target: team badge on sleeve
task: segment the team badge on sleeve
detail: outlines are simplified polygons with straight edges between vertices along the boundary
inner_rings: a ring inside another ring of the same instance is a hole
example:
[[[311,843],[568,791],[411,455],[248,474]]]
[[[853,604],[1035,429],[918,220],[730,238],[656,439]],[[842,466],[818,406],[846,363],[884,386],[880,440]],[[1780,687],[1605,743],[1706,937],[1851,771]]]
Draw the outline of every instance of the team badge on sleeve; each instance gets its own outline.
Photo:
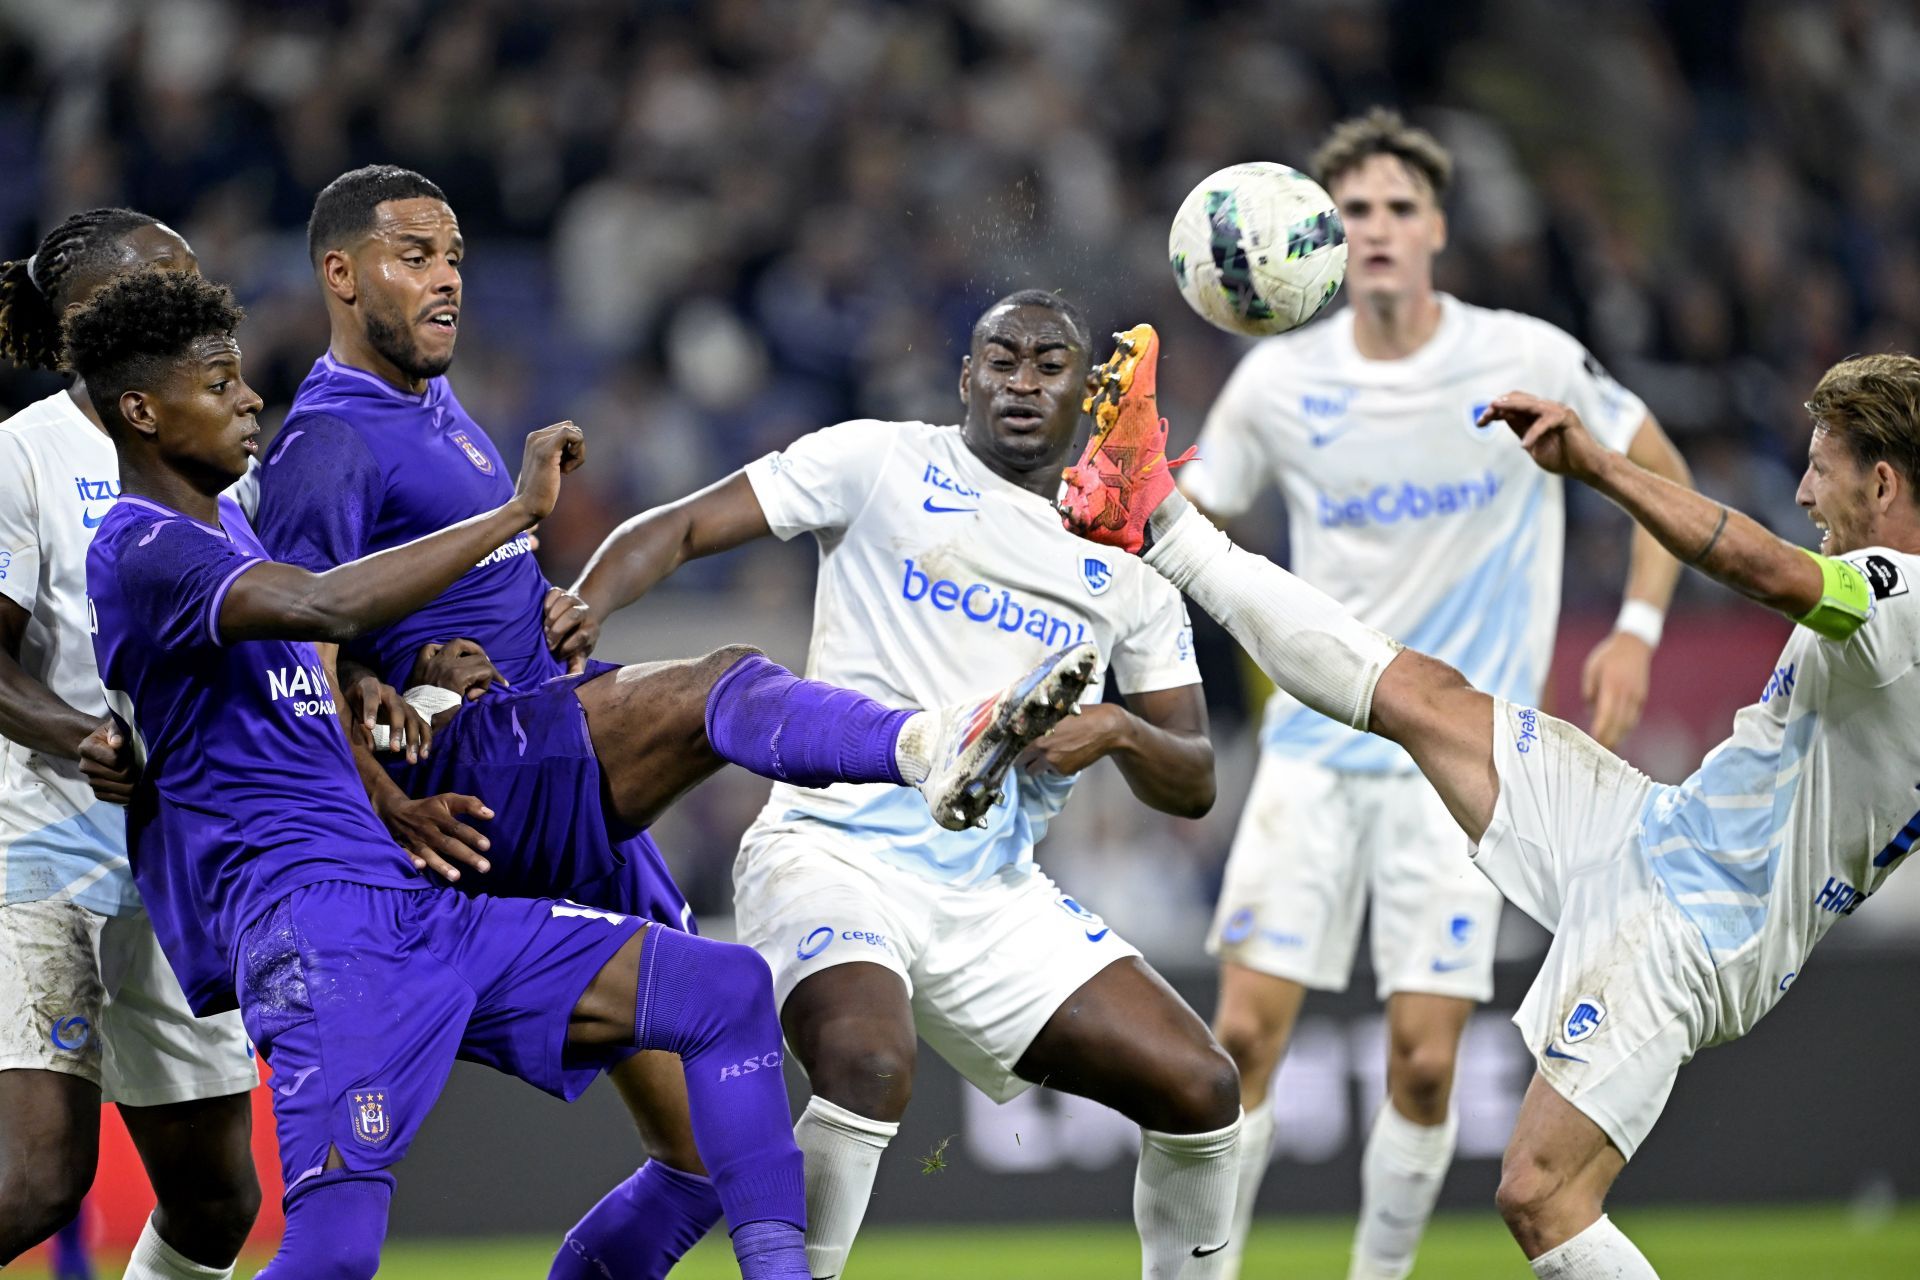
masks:
[[[1085,556],[1080,559],[1080,573],[1083,583],[1092,596],[1100,596],[1110,588],[1113,580],[1113,573],[1110,565],[1103,559],[1093,556]]]
[[[1889,558],[1870,553],[1861,563],[1875,599],[1880,600],[1907,593],[1909,588],[1897,564]]]
[[[471,463],[482,472],[489,475],[495,473],[492,461],[477,446],[470,438],[465,430],[457,430],[451,433],[450,438],[462,451]]]
[[[391,1126],[385,1105],[387,1092],[383,1087],[356,1091],[352,1094],[352,1126],[355,1137],[364,1144],[377,1147],[383,1145],[391,1135]]]

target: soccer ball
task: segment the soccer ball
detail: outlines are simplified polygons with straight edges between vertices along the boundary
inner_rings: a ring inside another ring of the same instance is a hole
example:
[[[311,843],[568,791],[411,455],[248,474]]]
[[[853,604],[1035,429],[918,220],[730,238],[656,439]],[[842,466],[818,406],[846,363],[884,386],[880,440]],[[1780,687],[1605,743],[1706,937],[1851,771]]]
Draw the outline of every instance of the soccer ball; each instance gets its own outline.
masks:
[[[1343,280],[1348,252],[1343,224],[1328,192],[1308,176],[1279,163],[1251,162],[1229,166],[1210,175],[1187,196],[1174,218],[1169,237],[1169,259],[1182,296],[1203,319],[1227,331],[1250,337],[1284,333],[1312,319],[1331,301]]]

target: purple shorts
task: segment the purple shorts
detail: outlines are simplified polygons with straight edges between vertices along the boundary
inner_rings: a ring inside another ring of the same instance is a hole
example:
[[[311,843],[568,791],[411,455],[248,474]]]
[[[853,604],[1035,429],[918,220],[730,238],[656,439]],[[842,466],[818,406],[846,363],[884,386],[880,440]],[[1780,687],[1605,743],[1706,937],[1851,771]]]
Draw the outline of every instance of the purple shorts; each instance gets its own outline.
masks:
[[[599,1071],[631,1050],[577,1051],[565,1044],[571,1012],[592,980],[643,924],[639,919],[547,899],[509,899],[328,881],[297,889],[270,908],[243,933],[236,948],[236,984],[247,1034],[273,1068],[274,1114],[284,1182],[290,1197],[301,1181],[322,1171],[331,1148],[356,1172],[386,1168],[400,1160],[441,1091],[456,1057],[487,1065],[570,1101],[585,1089]]]
[[[490,822],[471,822],[491,840],[489,874],[464,873],[458,885],[465,891],[512,897],[561,897],[697,933],[690,908],[649,834],[622,824],[605,806],[600,766],[589,738],[585,713],[574,690],[615,666],[593,662],[579,675],[555,677],[537,686],[495,693],[465,705],[434,737],[431,755],[417,764],[389,766],[396,783],[414,798],[449,792],[478,796],[497,814]]]

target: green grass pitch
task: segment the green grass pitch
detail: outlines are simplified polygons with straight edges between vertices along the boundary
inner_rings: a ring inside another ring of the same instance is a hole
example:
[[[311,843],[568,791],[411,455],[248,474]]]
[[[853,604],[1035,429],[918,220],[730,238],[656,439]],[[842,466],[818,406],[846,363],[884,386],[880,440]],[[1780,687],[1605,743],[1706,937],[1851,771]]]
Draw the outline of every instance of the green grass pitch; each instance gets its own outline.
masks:
[[[1861,1218],[1839,1208],[1794,1206],[1725,1210],[1625,1210],[1615,1219],[1640,1244],[1665,1280],[1907,1280],[1920,1275],[1920,1206]],[[1138,1251],[1131,1231],[1118,1226],[1021,1227],[951,1231],[876,1230],[862,1236],[845,1274],[846,1280],[914,1280],[937,1277],[976,1277],[980,1280],[1121,1280],[1138,1275]],[[396,1280],[525,1280],[545,1275],[552,1243],[523,1239],[483,1239],[470,1242],[396,1242],[387,1249],[381,1275]],[[1530,1280],[1531,1273],[1496,1218],[1490,1214],[1442,1215],[1429,1230],[1414,1280]],[[1271,1276],[1295,1280],[1342,1280],[1352,1223],[1345,1219],[1273,1219],[1260,1222],[1243,1273],[1251,1280]],[[684,1280],[719,1280],[739,1274],[723,1241],[713,1236],[673,1273]],[[23,1270],[18,1280],[46,1280],[42,1271]]]

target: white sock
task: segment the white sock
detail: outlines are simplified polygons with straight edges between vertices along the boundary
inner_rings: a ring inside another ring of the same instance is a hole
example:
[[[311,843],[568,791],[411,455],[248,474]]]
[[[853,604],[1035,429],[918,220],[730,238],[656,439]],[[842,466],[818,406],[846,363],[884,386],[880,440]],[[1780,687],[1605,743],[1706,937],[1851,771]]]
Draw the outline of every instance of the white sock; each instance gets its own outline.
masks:
[[[134,1248],[124,1274],[124,1280],[228,1280],[233,1274],[233,1267],[215,1268],[198,1264],[180,1254],[160,1237],[150,1215]]]
[[[1348,1280],[1401,1280],[1412,1271],[1415,1256],[1455,1151],[1458,1124],[1452,1112],[1440,1126],[1424,1126],[1402,1115],[1388,1099],[1379,1108],[1363,1155],[1361,1208]]]
[[[1268,1169],[1276,1126],[1272,1099],[1270,1095],[1257,1106],[1243,1113],[1243,1125],[1237,1155],[1237,1177],[1234,1215],[1229,1246],[1221,1255],[1220,1280],[1238,1280],[1244,1251],[1249,1237],[1258,1190]]]
[[[1541,1280],[1658,1280],[1658,1275],[1650,1263],[1624,1234],[1603,1214],[1595,1223],[1565,1243],[1533,1260],[1532,1269]]]
[[[1164,501],[1151,518],[1158,538],[1142,558],[1228,630],[1270,678],[1313,710],[1357,729],[1367,729],[1373,691],[1383,670],[1403,646],[1357,620],[1331,597],[1263,557],[1241,549],[1176,492]]]
[[[1231,1236],[1238,1147],[1244,1120],[1238,1116],[1230,1126],[1208,1133],[1177,1135],[1143,1129],[1133,1202],[1136,1225],[1141,1236],[1144,1280],[1217,1280]]]
[[[895,745],[895,763],[906,785],[916,786],[925,781],[931,772],[933,753],[940,725],[940,715],[934,712],[917,711],[903,723]]]
[[[795,1127],[795,1139],[804,1156],[807,1219],[806,1244],[810,1273],[820,1280],[840,1275],[871,1197],[881,1155],[900,1125],[863,1117],[817,1096],[812,1097]]]

